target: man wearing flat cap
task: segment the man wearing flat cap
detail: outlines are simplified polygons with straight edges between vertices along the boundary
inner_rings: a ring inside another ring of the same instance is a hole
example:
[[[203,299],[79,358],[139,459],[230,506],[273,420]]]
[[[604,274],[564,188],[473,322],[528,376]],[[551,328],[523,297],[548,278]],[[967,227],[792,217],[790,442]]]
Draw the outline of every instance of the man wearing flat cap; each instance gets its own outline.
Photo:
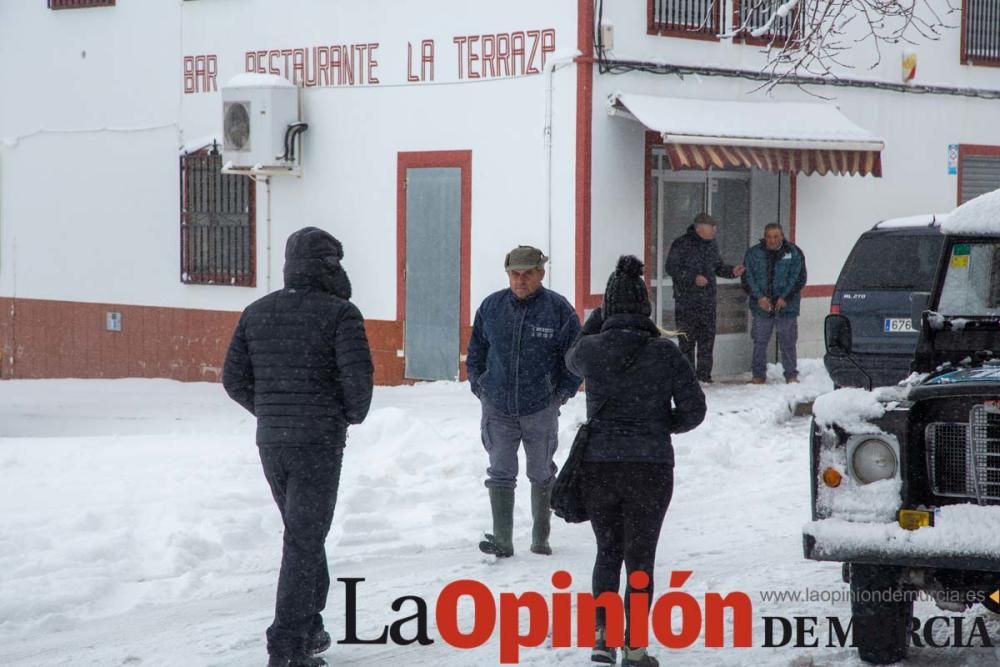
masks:
[[[489,460],[486,482],[492,511],[493,531],[479,545],[481,551],[501,558],[513,556],[513,513],[518,470],[518,448],[524,444],[527,473],[530,482],[533,523],[530,551],[537,554],[551,555],[549,543],[550,519],[549,499],[557,468],[552,459],[557,447],[559,407],[576,393],[582,380],[565,369],[564,356],[580,330],[579,320],[574,309],[564,297],[542,285],[547,257],[537,247],[519,246],[506,255],[504,265],[510,287],[487,296],[477,311],[467,354],[468,377],[472,391],[480,400],[482,408],[481,435]]]
[[[716,277],[739,278],[744,272],[743,265],[730,266],[723,262],[718,245],[715,239],[718,223],[711,215],[703,212],[698,214],[686,233],[674,240],[669,251],[665,268],[673,282],[677,328],[680,332],[679,347],[696,371],[699,381],[707,383],[712,383],[713,350],[716,333]]]

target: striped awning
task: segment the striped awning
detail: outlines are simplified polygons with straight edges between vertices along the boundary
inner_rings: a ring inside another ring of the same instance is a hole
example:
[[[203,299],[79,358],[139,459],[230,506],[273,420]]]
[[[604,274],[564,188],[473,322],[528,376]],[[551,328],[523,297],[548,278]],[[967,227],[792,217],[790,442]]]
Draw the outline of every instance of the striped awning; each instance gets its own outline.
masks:
[[[678,170],[686,169],[731,168],[755,168],[767,171],[825,175],[829,174],[846,175],[866,175],[881,176],[881,157],[878,151],[822,149],[790,149],[718,145],[666,143],[666,153],[671,169]]]
[[[638,121],[661,135],[671,169],[754,168],[768,171],[824,175],[828,174],[881,176],[881,152],[884,142],[850,121],[834,106],[821,103],[728,101],[672,98],[620,93],[611,97],[610,113]]]

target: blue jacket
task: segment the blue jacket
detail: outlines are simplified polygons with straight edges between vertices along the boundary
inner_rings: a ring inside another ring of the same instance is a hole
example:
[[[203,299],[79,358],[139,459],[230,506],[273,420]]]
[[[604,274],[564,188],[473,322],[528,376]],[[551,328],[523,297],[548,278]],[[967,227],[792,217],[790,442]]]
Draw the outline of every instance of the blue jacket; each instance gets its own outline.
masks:
[[[566,299],[557,293],[542,287],[534,294],[522,301],[508,288],[489,295],[477,310],[472,334],[467,351],[467,372],[473,393],[501,411],[514,416],[531,414],[547,407],[555,399],[563,402],[574,395],[582,381],[566,369],[564,356],[581,328],[576,312]]]
[[[748,249],[744,259],[745,271],[743,278],[744,285],[749,294],[749,306],[754,315],[768,315],[756,302],[762,297],[768,297],[772,303],[780,297],[786,301],[786,307],[781,311],[780,316],[799,316],[801,289],[805,286],[807,278],[806,266],[803,253],[797,246],[785,240],[779,250],[769,251],[763,240],[759,244]]]

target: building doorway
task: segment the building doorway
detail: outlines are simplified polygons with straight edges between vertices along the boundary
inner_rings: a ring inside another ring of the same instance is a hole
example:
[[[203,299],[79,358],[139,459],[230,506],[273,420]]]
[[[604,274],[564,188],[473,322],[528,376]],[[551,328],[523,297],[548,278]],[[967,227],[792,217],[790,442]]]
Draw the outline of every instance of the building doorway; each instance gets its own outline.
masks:
[[[677,171],[669,169],[662,149],[653,148],[651,183],[650,278],[656,325],[673,331],[676,327],[672,279],[665,273],[665,262],[671,243],[685,233],[699,212],[707,212],[720,221],[717,240],[723,260],[727,264],[741,264],[747,248],[761,237],[764,225],[770,222],[787,222],[790,205],[788,176],[759,170],[739,170]],[[718,278],[716,336],[714,355],[714,374],[718,376],[736,375],[749,371],[751,354],[750,323],[747,297],[739,279]]]

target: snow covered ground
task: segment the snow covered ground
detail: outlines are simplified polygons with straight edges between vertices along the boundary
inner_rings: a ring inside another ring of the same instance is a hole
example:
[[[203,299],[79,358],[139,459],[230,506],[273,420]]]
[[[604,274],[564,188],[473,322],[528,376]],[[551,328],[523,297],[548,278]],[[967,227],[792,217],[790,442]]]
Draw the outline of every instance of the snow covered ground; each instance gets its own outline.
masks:
[[[0,382],[0,665],[244,666],[266,663],[263,631],[270,621],[282,529],[253,446],[253,419],[225,397],[221,386],[154,380]],[[445,645],[433,624],[434,604],[441,589],[456,579],[474,579],[488,584],[494,593],[536,591],[551,598],[551,573],[560,568],[572,573],[573,591],[587,592],[595,544],[588,525],[568,525],[554,518],[552,558],[529,554],[530,512],[526,479],[518,489],[514,559],[498,562],[477,552],[476,542],[489,525],[488,497],[481,483],[487,461],[480,442],[478,404],[462,383],[437,383],[377,389],[369,420],[351,431],[334,526],[328,542],[332,577],[361,577],[357,615],[359,635],[374,638],[383,626],[412,613],[412,605],[393,613],[392,600],[405,595],[423,596],[430,609],[432,646],[335,645],[325,656],[335,665],[497,665],[498,640],[465,652]],[[708,388],[709,415],[701,428],[677,438],[676,488],[658,550],[658,595],[666,592],[671,569],[694,570],[683,590],[701,601],[706,592],[746,591],[754,602],[754,649],[706,648],[703,637],[687,650],[653,649],[667,665],[860,665],[851,648],[828,647],[825,625],[817,628],[818,648],[764,648],[764,616],[838,616],[847,625],[849,602],[764,601],[761,591],[818,591],[844,596],[839,565],[810,562],[802,558],[801,526],[809,520],[808,418],[792,417],[788,405],[832,388],[820,362],[804,361],[801,386],[784,386],[776,367],[767,386],[717,384]],[[999,653],[983,648],[913,648],[909,665],[996,665]],[[590,664],[587,649],[553,649],[547,644],[521,650],[521,664]],[[585,412],[582,394],[564,408],[560,423],[561,461]],[[335,640],[343,637],[344,587],[334,581],[325,618]],[[922,601],[915,610],[919,617],[951,616]],[[987,616],[991,637],[1000,640],[1000,621]],[[967,632],[980,608],[966,612]],[[952,630],[942,627],[935,635],[943,642]]]

